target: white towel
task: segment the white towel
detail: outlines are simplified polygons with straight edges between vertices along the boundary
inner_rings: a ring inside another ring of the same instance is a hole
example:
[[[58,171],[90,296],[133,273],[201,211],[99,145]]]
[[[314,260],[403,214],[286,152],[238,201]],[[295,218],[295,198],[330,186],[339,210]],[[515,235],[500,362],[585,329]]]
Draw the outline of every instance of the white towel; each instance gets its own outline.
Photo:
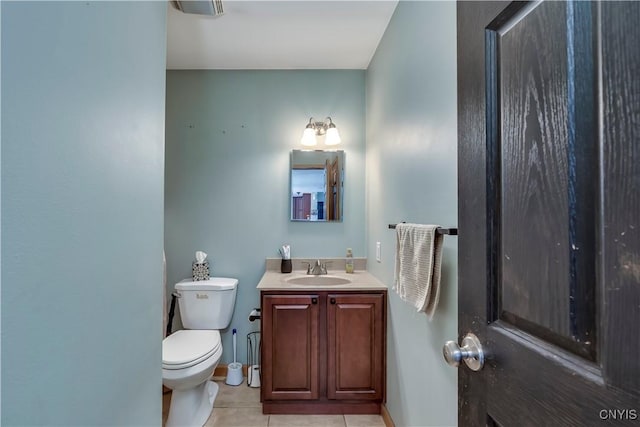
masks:
[[[425,312],[429,319],[432,320],[439,298],[443,235],[436,233],[437,225],[428,225],[403,223],[396,225],[396,234],[397,238],[395,272],[395,281],[393,289],[398,293],[401,299],[416,307],[418,311]]]

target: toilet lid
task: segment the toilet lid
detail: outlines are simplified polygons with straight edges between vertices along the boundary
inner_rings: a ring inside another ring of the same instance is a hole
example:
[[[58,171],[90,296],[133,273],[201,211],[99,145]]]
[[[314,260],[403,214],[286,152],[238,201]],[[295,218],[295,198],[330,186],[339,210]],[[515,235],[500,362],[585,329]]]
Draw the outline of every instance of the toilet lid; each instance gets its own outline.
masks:
[[[166,369],[182,369],[196,364],[207,358],[217,350],[221,345],[221,341],[219,331],[215,330],[181,330],[174,333],[163,340],[162,350],[163,366]]]

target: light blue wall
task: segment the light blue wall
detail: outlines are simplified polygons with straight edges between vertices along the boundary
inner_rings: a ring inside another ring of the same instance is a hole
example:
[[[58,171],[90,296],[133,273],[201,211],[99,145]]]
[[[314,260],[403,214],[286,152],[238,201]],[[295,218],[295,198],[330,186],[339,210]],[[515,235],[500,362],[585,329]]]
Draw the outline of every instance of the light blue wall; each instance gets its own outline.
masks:
[[[161,425],[161,383],[163,200],[166,3],[159,2],[2,2],[2,170],[2,425]]]
[[[2,357],[2,341],[0,338],[0,425],[2,418],[2,371],[1,367],[2,365],[1,361]],[[0,2],[0,74],[1,76],[2,64],[1,56],[2,48],[2,32],[1,28],[2,16],[2,2]],[[1,309],[2,297],[2,270],[1,268],[2,262],[0,262],[0,307]],[[2,170],[2,158],[1,154],[2,140],[2,132],[0,131],[0,177]],[[0,102],[0,130],[2,129],[2,102]],[[2,204],[1,189],[0,191],[0,223],[1,225],[2,209]],[[2,331],[2,317],[0,314],[0,331]],[[2,85],[0,82],[0,101],[2,98],[2,93],[1,89]],[[0,244],[0,261],[2,258],[2,250],[1,252],[2,245]],[[2,237],[1,226],[0,229],[0,242],[2,241]]]
[[[457,226],[456,27],[455,2],[420,2],[400,1],[366,74],[366,131],[367,251],[370,257],[369,270],[384,282],[392,286],[394,271],[395,233],[387,228],[387,224],[403,221]],[[441,300],[432,322],[403,302],[390,289],[388,328],[387,406],[396,426],[448,426],[457,424],[457,371],[444,363],[441,351],[444,341],[457,338],[457,242],[455,237],[445,237]],[[382,263],[374,262],[376,241],[382,242]]]
[[[277,248],[286,243],[291,244],[293,257],[329,257],[344,256],[347,247],[353,247],[355,257],[365,253],[364,192],[365,161],[364,156],[364,70],[306,71],[168,71],[167,76],[165,244],[169,290],[179,280],[191,276],[191,265],[196,249],[209,253],[212,275],[239,278],[239,289],[231,328],[238,328],[238,360],[246,364],[246,334],[260,327],[247,321],[250,310],[259,306],[259,293],[255,288],[265,270],[265,257],[278,257]],[[299,141],[310,115],[320,120],[331,115],[341,134],[346,164],[344,218],[342,223],[302,223],[289,221],[289,163],[291,150],[301,148]],[[223,364],[232,361],[231,332],[226,330],[223,334]]]

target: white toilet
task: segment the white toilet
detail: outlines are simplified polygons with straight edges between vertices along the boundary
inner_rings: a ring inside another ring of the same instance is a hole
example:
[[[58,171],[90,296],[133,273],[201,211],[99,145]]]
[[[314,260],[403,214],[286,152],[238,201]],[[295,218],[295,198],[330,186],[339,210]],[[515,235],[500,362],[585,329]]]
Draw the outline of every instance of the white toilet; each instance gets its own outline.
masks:
[[[163,340],[162,352],[163,362],[163,384],[173,390],[166,426],[192,426],[202,427],[209,417],[218,391],[218,385],[209,380],[220,360],[223,350],[219,330],[229,327],[234,309],[238,280],[231,278],[211,278],[205,281],[183,280],[175,285],[182,323],[185,329],[177,331]]]

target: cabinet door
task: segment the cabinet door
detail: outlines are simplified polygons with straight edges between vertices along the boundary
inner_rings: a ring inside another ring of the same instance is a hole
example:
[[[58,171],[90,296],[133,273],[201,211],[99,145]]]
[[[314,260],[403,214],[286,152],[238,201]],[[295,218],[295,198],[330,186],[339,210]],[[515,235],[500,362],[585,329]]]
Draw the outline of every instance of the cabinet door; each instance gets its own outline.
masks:
[[[318,398],[318,382],[319,308],[317,295],[265,295],[262,299],[262,364],[263,376],[262,393],[264,400],[309,400]]]
[[[328,357],[327,398],[333,399],[381,400],[383,396],[383,388],[385,371],[384,312],[384,294],[358,294],[346,295],[337,294],[327,296]]]

